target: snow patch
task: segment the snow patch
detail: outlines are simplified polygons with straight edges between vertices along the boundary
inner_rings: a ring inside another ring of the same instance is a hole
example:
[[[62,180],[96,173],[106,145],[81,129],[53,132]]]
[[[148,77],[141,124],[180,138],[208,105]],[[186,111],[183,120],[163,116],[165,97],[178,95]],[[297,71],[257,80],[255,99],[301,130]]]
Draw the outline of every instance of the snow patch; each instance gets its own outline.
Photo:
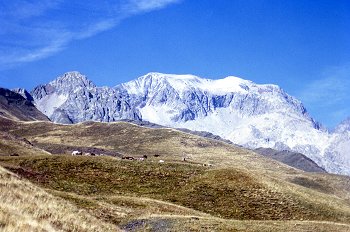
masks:
[[[58,108],[68,100],[68,95],[59,95],[55,93],[54,93],[50,95],[47,95],[43,98],[38,100],[37,99],[35,103],[37,108],[43,113],[50,118],[52,115],[54,111],[54,110]]]

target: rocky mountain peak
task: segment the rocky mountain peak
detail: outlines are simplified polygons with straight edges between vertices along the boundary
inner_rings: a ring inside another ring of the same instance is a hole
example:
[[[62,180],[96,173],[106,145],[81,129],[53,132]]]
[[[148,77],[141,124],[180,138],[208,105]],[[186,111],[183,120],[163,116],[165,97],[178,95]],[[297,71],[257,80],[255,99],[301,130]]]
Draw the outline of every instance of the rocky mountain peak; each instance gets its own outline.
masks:
[[[54,80],[47,84],[38,86],[31,91],[31,94],[37,104],[37,101],[44,98],[44,97],[49,95],[62,96],[67,96],[79,91],[84,90],[88,90],[92,89],[96,87],[86,76],[76,71],[71,71],[73,72],[68,72],[58,77]],[[38,108],[41,110],[40,105]]]
[[[71,71],[73,72],[67,72],[50,83],[50,84],[54,86],[58,86],[63,87],[67,85],[77,87],[92,88],[96,87],[87,77],[79,72],[75,71]]]
[[[23,88],[17,88],[10,90],[12,91],[19,94],[24,97],[24,98],[30,102],[33,102],[34,100],[30,93],[25,89]]]
[[[84,75],[79,72],[75,71],[71,71],[66,73],[61,76],[60,76],[53,81],[48,84],[56,88],[65,89],[87,88],[89,88],[88,89],[96,87],[94,83],[91,81]]]

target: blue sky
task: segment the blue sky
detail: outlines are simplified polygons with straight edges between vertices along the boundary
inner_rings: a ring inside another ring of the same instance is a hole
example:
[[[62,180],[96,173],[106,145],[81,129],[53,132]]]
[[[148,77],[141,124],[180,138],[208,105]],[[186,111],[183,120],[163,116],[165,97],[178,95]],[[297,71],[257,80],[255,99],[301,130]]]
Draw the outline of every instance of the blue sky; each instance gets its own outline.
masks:
[[[0,86],[8,88],[21,87],[30,89],[39,84],[48,82],[67,71],[77,70],[88,76],[95,84],[112,86],[131,80],[152,71],[181,74],[192,74],[207,78],[216,79],[231,75],[238,76],[259,83],[270,83],[277,84],[304,103],[312,116],[330,128],[350,115],[350,78],[350,0],[332,0],[289,0],[153,0],[101,0],[97,1],[59,0],[0,0]]]

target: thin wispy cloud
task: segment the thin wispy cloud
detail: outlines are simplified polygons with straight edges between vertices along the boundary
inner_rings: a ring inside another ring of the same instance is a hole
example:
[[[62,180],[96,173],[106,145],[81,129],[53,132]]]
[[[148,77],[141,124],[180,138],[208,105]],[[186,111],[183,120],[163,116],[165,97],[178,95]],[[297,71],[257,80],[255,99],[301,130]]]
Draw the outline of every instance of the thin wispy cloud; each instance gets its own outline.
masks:
[[[301,95],[303,99],[307,102],[320,104],[323,106],[331,106],[340,101],[343,101],[350,98],[349,92],[350,88],[350,65],[346,65],[341,67],[333,67],[328,70],[323,74],[323,78],[316,80],[312,82],[303,89]]]
[[[62,1],[63,0],[45,0],[33,2],[34,1],[18,0],[11,0],[13,1],[8,1],[0,6],[3,8],[0,14],[1,17],[5,16],[12,19],[17,21],[41,15],[45,12],[50,9],[56,8]]]
[[[43,0],[39,1],[19,0],[11,0],[0,4],[0,25],[2,25],[0,32],[0,69],[7,69],[22,63],[30,62],[42,59],[50,56],[66,48],[73,41],[89,38],[101,32],[112,29],[116,26],[123,20],[134,15],[140,14],[164,8],[172,4],[180,2],[180,0],[109,0],[102,1],[86,2],[75,0]]]
[[[350,110],[349,106],[350,98],[350,63],[342,66],[330,68],[324,72],[321,76],[321,78],[312,82],[301,90],[299,94],[299,98],[305,103],[308,108],[314,108],[324,112],[325,117],[329,117],[324,119],[332,123],[341,121],[350,115]]]
[[[123,6],[124,10],[125,10],[130,13],[136,13],[152,11],[154,10],[163,8],[170,4],[177,3],[181,1],[179,0],[130,0],[128,3]]]

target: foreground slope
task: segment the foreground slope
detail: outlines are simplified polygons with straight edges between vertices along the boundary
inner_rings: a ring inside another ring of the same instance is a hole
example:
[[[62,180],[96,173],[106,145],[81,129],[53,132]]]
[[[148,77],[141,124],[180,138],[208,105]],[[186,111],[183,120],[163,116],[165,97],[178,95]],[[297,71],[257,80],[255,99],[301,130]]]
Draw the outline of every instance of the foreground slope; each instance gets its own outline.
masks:
[[[102,221],[92,216],[85,211],[80,209],[64,200],[58,198],[51,195],[39,188],[0,167],[0,184],[1,188],[0,195],[1,202],[0,207],[0,231],[18,231],[119,231],[119,229],[114,225]]]
[[[123,229],[135,231],[230,231],[278,231],[282,229],[286,231],[346,231],[350,229],[348,210],[337,202],[325,205],[324,201],[314,201],[310,199],[306,201],[296,194],[291,194],[292,190],[299,192],[298,188],[294,188],[284,193],[269,186],[245,172],[237,170],[213,169],[196,165],[176,163],[165,163],[126,161],[105,157],[40,156],[34,157],[25,156],[21,157],[1,157],[1,164],[49,190],[53,194],[70,201],[78,207],[86,210],[100,220],[107,221],[118,225]],[[317,194],[313,197],[322,197],[322,194]]]
[[[309,116],[305,108],[300,101],[289,95],[279,87],[275,85],[261,85],[236,77],[229,77],[218,80],[206,79],[191,75],[176,75],[157,73],[150,73],[130,82],[113,87],[97,87],[83,75],[77,72],[69,72],[47,84],[36,87],[32,92],[33,97],[38,108],[54,121],[64,123],[76,123],[90,120],[108,122],[112,122],[122,119],[145,120],[162,125],[201,131],[207,131],[238,144],[251,148],[267,147],[279,150],[289,150],[301,153],[309,157],[320,166],[330,172],[335,173],[350,174],[350,158],[346,150],[338,143],[331,143],[332,135],[325,130]]]

